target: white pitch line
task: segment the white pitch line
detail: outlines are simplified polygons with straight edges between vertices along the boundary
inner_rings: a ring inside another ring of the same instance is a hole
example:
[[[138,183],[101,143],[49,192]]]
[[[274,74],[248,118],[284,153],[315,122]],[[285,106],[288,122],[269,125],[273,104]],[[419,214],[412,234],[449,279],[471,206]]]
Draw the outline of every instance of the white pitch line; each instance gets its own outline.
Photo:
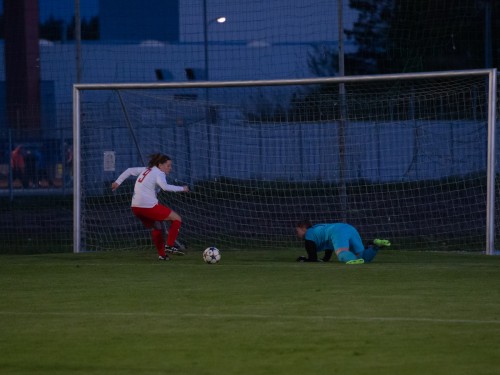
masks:
[[[349,316],[329,316],[309,315],[305,316],[299,315],[283,315],[245,314],[215,313],[211,314],[203,313],[171,314],[167,313],[135,312],[27,312],[5,311],[0,311],[0,316],[87,316],[91,317],[100,316],[117,316],[132,317],[136,316],[151,317],[170,317],[179,319],[184,317],[193,318],[211,318],[215,319],[226,318],[257,319],[262,320],[285,319],[300,320],[304,319],[308,320],[313,319],[317,320],[346,321],[375,322],[402,322],[433,323],[466,324],[491,324],[500,325],[500,320],[484,320],[462,319],[430,318],[408,317],[371,317]]]

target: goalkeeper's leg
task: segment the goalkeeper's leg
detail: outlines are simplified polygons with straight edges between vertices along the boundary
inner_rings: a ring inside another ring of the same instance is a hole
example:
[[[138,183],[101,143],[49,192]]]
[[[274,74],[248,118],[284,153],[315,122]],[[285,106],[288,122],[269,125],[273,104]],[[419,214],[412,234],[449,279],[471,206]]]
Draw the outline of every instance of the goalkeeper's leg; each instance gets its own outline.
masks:
[[[363,264],[364,260],[361,258],[359,258],[352,252],[347,248],[342,248],[336,251],[336,253],[338,258],[340,262],[345,263],[350,265],[353,264]]]
[[[380,248],[385,247],[389,247],[391,244],[389,240],[381,239],[375,239],[372,244],[371,244],[365,249],[361,255],[361,256],[365,261],[367,263],[371,262],[376,256]]]
[[[389,247],[391,246],[391,242],[389,240],[383,239],[374,239],[373,242],[374,245],[380,248],[383,247]]]
[[[354,264],[363,264],[364,262],[360,255],[364,247],[362,243],[361,239],[357,231],[354,227],[350,227],[344,231],[343,235],[335,239],[334,244],[335,248],[335,252],[340,262],[351,265]]]

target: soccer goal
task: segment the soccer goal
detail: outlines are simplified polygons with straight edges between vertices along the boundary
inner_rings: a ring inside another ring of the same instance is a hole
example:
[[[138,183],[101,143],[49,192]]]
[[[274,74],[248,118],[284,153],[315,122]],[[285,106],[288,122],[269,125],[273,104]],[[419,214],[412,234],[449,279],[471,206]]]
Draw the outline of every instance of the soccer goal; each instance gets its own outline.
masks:
[[[129,209],[135,180],[127,181],[114,193],[110,185],[125,168],[146,165],[149,153],[162,152],[173,158],[173,170],[168,179],[171,184],[188,184],[192,190],[189,194],[161,193],[159,199],[184,217],[179,238],[195,251],[213,245],[223,249],[272,249],[301,246],[294,233],[294,224],[305,217],[313,222],[348,222],[357,227],[365,241],[379,236],[390,238],[396,249],[475,251],[493,254],[495,239],[495,172],[496,70],[480,70],[287,80],[130,84],[74,84],[74,252],[151,247],[150,236]]]

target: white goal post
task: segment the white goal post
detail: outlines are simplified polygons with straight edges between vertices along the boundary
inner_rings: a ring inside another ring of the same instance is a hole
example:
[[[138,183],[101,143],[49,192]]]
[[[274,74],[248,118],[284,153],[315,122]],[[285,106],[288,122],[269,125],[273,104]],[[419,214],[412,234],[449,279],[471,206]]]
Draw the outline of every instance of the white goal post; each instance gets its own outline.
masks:
[[[443,246],[447,249],[481,250],[495,255],[495,144],[497,77],[496,68],[454,71],[301,79],[207,82],[77,84],[73,85],[74,252],[127,248],[125,244],[130,237],[130,249],[148,244],[143,230],[126,208],[130,204],[131,186],[117,196],[110,193],[109,185],[125,168],[145,165],[146,154],[160,151],[173,157],[173,181],[191,185],[194,192],[188,197],[166,196],[167,204],[182,211],[189,242],[207,246],[222,243],[235,248],[249,246],[273,248],[293,244],[293,223],[306,217],[315,221],[348,221],[361,228],[362,236],[385,235],[402,244],[401,249],[416,243],[417,248]],[[466,232],[468,237],[454,243],[454,235]],[[482,240],[476,240],[482,230]]]

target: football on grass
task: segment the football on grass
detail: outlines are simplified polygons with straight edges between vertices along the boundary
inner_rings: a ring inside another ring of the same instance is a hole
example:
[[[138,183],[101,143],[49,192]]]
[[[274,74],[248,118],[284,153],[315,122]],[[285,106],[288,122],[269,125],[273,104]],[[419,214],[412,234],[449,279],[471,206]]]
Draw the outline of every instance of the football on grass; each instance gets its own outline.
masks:
[[[203,251],[203,259],[206,263],[210,264],[214,264],[219,262],[221,258],[221,254],[218,248],[212,246],[207,248]]]

